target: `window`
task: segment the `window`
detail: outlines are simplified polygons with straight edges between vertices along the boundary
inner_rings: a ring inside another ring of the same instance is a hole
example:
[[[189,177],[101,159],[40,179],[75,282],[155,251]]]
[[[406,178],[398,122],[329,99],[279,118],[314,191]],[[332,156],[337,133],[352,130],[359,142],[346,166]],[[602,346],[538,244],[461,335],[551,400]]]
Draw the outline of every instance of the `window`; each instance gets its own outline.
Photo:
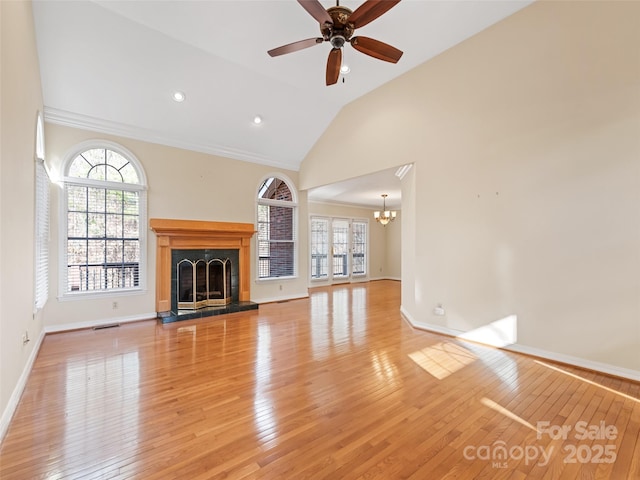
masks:
[[[105,142],[100,145],[81,149],[80,153],[71,156],[66,165],[64,185],[65,211],[66,224],[65,229],[64,256],[61,285],[67,295],[144,289],[143,275],[144,271],[146,208],[146,184],[143,170],[131,153],[115,144]]]
[[[327,278],[328,274],[328,264],[329,242],[328,231],[329,233],[329,219],[318,217],[311,217],[311,278],[316,279]]]
[[[361,221],[352,221],[352,273],[354,276],[367,274],[366,262],[367,240],[367,222]]]
[[[35,308],[40,309],[44,306],[48,298],[48,281],[49,233],[50,199],[49,189],[50,185],[49,177],[44,164],[44,131],[42,117],[38,112],[36,131],[36,155],[35,178],[35,287],[34,297]]]
[[[334,219],[332,223],[333,239],[333,278],[345,278],[349,276],[349,266],[348,268],[350,242],[349,241],[349,221],[342,219]]]
[[[257,201],[257,224],[258,278],[263,279],[291,277],[296,275],[296,200],[289,182],[277,177],[269,177],[260,185]]]
[[[347,279],[354,277],[367,275],[368,222],[364,220],[312,216],[310,220],[310,250],[311,254],[310,261],[310,274],[312,280],[324,279],[335,280]],[[329,252],[331,252],[331,259],[329,262]]]

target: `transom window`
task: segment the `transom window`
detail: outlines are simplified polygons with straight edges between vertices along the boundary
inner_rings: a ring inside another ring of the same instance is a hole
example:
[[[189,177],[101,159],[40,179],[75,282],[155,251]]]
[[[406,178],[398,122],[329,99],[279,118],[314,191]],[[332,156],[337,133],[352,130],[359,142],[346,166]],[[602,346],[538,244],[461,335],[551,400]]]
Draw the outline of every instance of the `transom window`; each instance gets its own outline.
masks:
[[[66,213],[65,245],[63,271],[64,294],[75,294],[83,292],[110,292],[143,288],[144,258],[144,236],[146,221],[146,198],[144,172],[131,153],[116,145],[108,144],[82,150],[67,163],[64,186]]]
[[[297,226],[295,192],[287,181],[277,177],[268,177],[259,187],[257,199],[257,221],[258,279],[292,277],[296,275],[296,224]]]

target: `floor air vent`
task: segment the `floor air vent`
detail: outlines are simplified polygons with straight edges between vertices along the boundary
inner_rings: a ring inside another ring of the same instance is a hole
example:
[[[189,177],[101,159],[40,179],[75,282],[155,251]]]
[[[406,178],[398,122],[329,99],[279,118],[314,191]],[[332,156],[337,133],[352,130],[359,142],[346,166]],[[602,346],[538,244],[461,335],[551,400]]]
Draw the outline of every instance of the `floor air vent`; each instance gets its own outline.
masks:
[[[118,323],[115,323],[111,324],[107,324],[93,327],[93,330],[98,330],[111,328],[118,327],[121,325]]]

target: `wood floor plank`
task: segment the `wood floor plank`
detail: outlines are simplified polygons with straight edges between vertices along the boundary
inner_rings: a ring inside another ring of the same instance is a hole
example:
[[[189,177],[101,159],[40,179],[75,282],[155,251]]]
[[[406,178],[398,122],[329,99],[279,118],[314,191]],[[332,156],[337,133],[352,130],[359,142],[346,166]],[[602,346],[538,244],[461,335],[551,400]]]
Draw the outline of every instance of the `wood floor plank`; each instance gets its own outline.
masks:
[[[640,478],[640,384],[411,328],[400,314],[400,284],[391,280],[311,289],[309,298],[260,306],[259,310],[163,325],[151,320],[103,330],[80,330],[46,336],[0,450],[0,478],[5,479],[205,479],[440,479],[549,479],[590,478],[620,480]],[[608,442],[615,448],[616,462],[566,462],[570,444],[590,454]],[[613,426],[619,431],[615,440],[573,438],[578,423]],[[540,422],[573,428],[568,438],[554,439],[536,429]],[[517,453],[531,447],[552,451],[548,464],[541,465]],[[506,459],[494,454],[500,444],[509,450]]]

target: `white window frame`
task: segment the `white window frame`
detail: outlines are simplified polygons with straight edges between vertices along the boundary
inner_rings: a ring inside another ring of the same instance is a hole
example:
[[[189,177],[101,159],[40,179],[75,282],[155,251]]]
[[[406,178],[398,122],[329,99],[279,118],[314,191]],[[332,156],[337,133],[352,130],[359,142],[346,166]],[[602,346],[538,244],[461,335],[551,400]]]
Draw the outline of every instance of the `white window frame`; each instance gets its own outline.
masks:
[[[351,266],[350,264],[351,278],[360,279],[368,277],[369,273],[369,250],[370,232],[368,219],[360,219],[352,218],[350,221],[350,258]],[[360,273],[354,272],[354,258],[355,254],[354,249],[354,239],[355,235],[353,225],[356,223],[365,225],[364,259],[364,272]]]
[[[298,202],[297,191],[291,179],[287,176],[281,173],[272,173],[262,177],[259,183],[256,192],[256,209],[255,213],[256,223],[256,230],[259,230],[259,205],[287,207],[292,209],[292,216],[293,256],[292,260],[293,264],[293,274],[288,276],[260,277],[260,264],[259,233],[254,236],[256,257],[255,262],[255,281],[259,283],[262,282],[270,282],[290,279],[294,279],[298,277],[298,246],[299,242],[298,235]],[[275,178],[284,182],[291,192],[292,200],[288,201],[268,199],[261,198],[262,194],[260,189],[269,178]]]
[[[309,277],[310,281],[315,282],[327,281],[330,277],[330,273],[331,242],[329,237],[329,233],[331,230],[331,218],[329,217],[317,215],[311,215],[309,222]],[[314,233],[313,226],[316,221],[324,223],[326,227],[326,238],[322,245],[326,245],[327,250],[325,259],[326,265],[326,274],[313,277],[314,259],[314,255],[323,255],[322,253],[318,254],[314,254]]]
[[[315,214],[309,214],[309,266],[308,279],[311,284],[326,283],[332,284],[337,283],[357,282],[365,280],[369,278],[370,264],[370,241],[371,235],[369,218],[332,216]],[[325,220],[328,222],[327,240],[328,246],[328,271],[326,276],[318,277],[312,277],[313,234],[312,229],[312,223],[314,219]],[[333,261],[333,221],[340,220],[347,221],[349,226],[348,267],[348,275],[344,276],[334,276]],[[361,223],[366,225],[365,262],[365,273],[353,273],[353,223]]]
[[[60,239],[59,264],[58,299],[63,301],[70,300],[100,298],[136,294],[144,294],[147,290],[147,227],[148,223],[147,210],[147,179],[142,165],[135,155],[123,146],[107,140],[88,140],[75,146],[65,155],[63,163],[63,186],[62,199],[59,203],[59,235]],[[138,269],[138,286],[135,287],[85,291],[67,291],[67,245],[68,233],[66,189],[67,185],[93,186],[128,191],[135,191],[139,193],[139,238],[140,258]],[[139,184],[134,184],[84,179],[68,176],[69,169],[76,157],[82,153],[92,149],[104,149],[111,150],[121,155],[129,161],[138,174]]]
[[[329,269],[332,281],[338,283],[350,281],[352,277],[351,270],[352,234],[351,219],[343,217],[333,217],[330,222],[330,250]],[[344,239],[346,243],[336,242],[336,235],[344,233],[335,228],[337,224],[346,224],[346,230]],[[340,263],[347,273],[343,274],[336,274],[336,258],[344,257],[342,262],[338,262],[338,267]],[[341,251],[343,246],[346,251]]]

